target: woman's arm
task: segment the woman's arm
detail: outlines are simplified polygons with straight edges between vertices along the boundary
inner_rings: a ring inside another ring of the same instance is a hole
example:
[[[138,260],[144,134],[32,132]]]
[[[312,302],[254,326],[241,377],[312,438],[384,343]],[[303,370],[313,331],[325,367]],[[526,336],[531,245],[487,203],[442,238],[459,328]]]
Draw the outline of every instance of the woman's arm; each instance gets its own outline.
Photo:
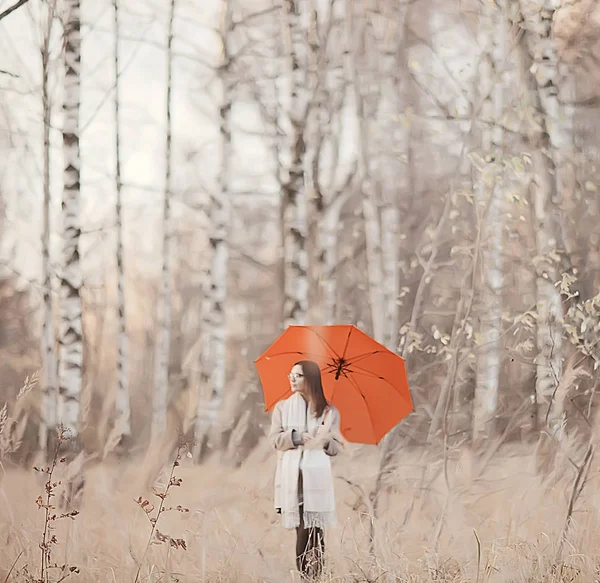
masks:
[[[343,443],[334,437],[333,437],[324,443],[324,450],[326,454],[330,456],[334,456],[338,455],[341,451],[343,447]],[[340,416],[339,411],[335,408],[333,406],[330,412],[333,416],[331,431],[335,437],[335,435],[340,435]]]
[[[280,402],[275,407],[271,419],[271,425],[268,437],[269,442],[274,449],[284,451],[295,448],[300,443],[295,443],[298,441],[299,437],[296,432],[292,429],[286,431],[283,426],[282,419],[282,403]]]

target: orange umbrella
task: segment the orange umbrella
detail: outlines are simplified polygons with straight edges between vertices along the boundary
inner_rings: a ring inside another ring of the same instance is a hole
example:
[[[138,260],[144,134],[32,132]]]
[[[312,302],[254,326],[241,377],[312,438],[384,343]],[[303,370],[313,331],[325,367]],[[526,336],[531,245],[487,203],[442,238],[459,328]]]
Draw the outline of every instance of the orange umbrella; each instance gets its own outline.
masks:
[[[255,362],[263,389],[266,409],[271,412],[277,402],[292,395],[287,376],[297,361],[306,359],[316,361],[321,369],[324,390],[327,400],[338,408],[341,416],[341,432],[348,441],[357,443],[376,444],[401,420],[414,410],[403,359],[352,325],[334,325],[330,326],[290,326]]]

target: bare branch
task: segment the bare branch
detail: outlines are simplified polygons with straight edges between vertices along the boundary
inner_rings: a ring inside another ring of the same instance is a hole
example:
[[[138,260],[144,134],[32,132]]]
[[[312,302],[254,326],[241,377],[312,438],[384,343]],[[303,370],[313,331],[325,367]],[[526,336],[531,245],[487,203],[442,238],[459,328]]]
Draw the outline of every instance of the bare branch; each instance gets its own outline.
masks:
[[[245,16],[241,19],[232,23],[231,31],[235,30],[236,27],[249,24],[253,20],[269,14],[278,11],[282,8],[278,5],[274,5],[263,9],[249,14]]]
[[[19,0],[17,3],[0,13],[0,20],[1,20],[9,15],[14,11],[28,2],[28,0]]]

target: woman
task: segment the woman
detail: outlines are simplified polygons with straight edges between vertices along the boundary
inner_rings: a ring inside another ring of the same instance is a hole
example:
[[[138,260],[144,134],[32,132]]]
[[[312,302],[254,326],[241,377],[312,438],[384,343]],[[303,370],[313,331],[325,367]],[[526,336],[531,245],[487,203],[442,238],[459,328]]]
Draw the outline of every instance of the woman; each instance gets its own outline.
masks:
[[[335,523],[336,518],[333,479],[329,457],[338,454],[344,442],[339,432],[340,418],[338,410],[326,401],[323,390],[319,364],[305,359],[295,364],[288,376],[293,394],[288,399],[278,402],[274,409],[269,437],[270,443],[278,452],[277,469],[275,479],[275,507],[282,516],[283,527],[296,529],[296,564],[299,571],[307,577],[319,577],[323,568],[324,542],[323,529]]]

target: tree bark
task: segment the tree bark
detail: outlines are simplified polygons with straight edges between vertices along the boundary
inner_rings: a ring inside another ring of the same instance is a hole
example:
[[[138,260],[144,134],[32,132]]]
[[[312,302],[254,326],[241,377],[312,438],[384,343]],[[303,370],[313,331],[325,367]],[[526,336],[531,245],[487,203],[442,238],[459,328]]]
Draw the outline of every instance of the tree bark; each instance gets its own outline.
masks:
[[[82,305],[81,299],[82,275],[80,263],[79,240],[81,231],[80,218],[80,137],[79,124],[81,56],[80,5],[79,0],[67,0],[64,30],[65,45],[64,50],[65,84],[63,142],[64,167],[63,214],[63,253],[62,272],[60,281],[61,295],[61,313],[59,369],[60,419],[73,438],[77,437],[80,411],[80,401],[82,388],[83,358]]]
[[[473,438],[475,442],[494,436],[500,377],[503,271],[502,261],[504,222],[504,134],[501,123],[504,110],[503,97],[505,71],[504,67],[507,59],[507,31],[504,2],[500,1],[494,4],[485,2],[482,9],[480,37],[483,47],[479,78],[483,101],[481,108],[481,115],[483,119],[482,146],[484,163],[478,185],[478,203],[484,210],[482,225],[483,232],[482,259],[483,279],[480,294],[482,308],[480,318],[480,345],[477,352],[477,363],[472,426]]]
[[[170,7],[167,37],[167,70],[166,81],[167,85],[166,106],[165,178],[162,221],[163,229],[163,240],[161,280],[161,291],[159,301],[158,328],[158,344],[156,356],[155,387],[152,432],[152,442],[157,441],[166,428],[167,407],[169,387],[169,375],[172,308],[171,303],[172,299],[171,264],[172,242],[171,196],[172,192],[172,122],[171,115],[172,109],[173,45],[173,26],[176,4],[175,0],[171,0]]]
[[[548,138],[548,151],[554,167],[554,180],[555,184],[552,202],[563,212],[557,212],[557,225],[561,239],[568,256],[568,266],[581,267],[581,254],[578,249],[576,226],[571,218],[580,198],[576,177],[575,144],[574,138],[575,110],[572,104],[576,99],[574,81],[566,62],[561,61],[556,40],[553,33],[553,23],[557,12],[565,2],[561,0],[545,0],[541,3],[526,3],[520,0],[521,12],[525,29],[526,39],[532,61],[530,71],[535,81],[539,102],[539,108],[543,114],[543,126]]]
[[[387,136],[386,128],[390,122],[391,112],[406,113],[407,105],[401,91],[401,86],[408,83],[405,69],[407,48],[405,38],[408,31],[407,18],[410,8],[409,3],[401,2],[382,5],[382,15],[390,22],[388,34],[382,34],[379,40],[380,48],[378,79],[379,90],[377,118],[378,133],[383,141],[379,156],[379,171],[382,177],[381,226],[382,266],[384,305],[383,344],[395,353],[399,348],[399,317],[400,271],[399,266],[401,245],[400,212],[401,199],[407,190],[403,185],[404,177],[395,164],[386,159],[388,146],[396,147],[395,139]],[[410,149],[410,128],[400,138],[400,151]]]
[[[563,311],[560,292],[554,284],[558,280],[559,260],[556,253],[561,225],[561,213],[557,206],[562,201],[568,200],[574,190],[572,113],[559,96],[560,82],[565,76],[561,70],[556,46],[552,36],[552,24],[554,13],[561,3],[551,0],[532,5],[520,0],[521,24],[525,32],[525,46],[529,56],[532,81],[528,84],[534,91],[533,105],[537,111],[536,122],[528,131],[528,140],[531,148],[534,174],[532,185],[537,254],[535,261],[537,278],[536,287],[538,317],[536,371],[536,400],[538,408],[538,425],[547,429],[558,441],[564,436],[564,395],[557,394],[558,383],[562,373],[562,329]],[[567,236],[566,247],[570,247]]]
[[[336,197],[327,207],[324,214],[321,235],[322,247],[321,251],[323,268],[321,272],[323,292],[323,319],[326,324],[330,325],[338,322],[337,303],[338,290],[337,286],[338,248],[338,234],[341,212],[345,203],[351,198],[351,191],[348,189],[343,192],[339,192]]]
[[[399,312],[398,305],[400,280],[399,259],[399,229],[400,213],[397,200],[393,200],[383,208],[381,215],[382,239],[382,274],[384,282],[383,290],[384,296],[384,319],[383,344],[394,352],[398,350],[399,336]]]
[[[230,72],[231,54],[229,47],[229,37],[232,26],[230,0],[222,0],[220,23],[222,50],[219,69],[222,87],[222,99],[220,109],[221,166],[219,176],[219,195],[211,197],[210,216],[211,231],[210,242],[211,254],[210,283],[208,291],[207,316],[205,322],[207,338],[202,368],[206,370],[204,378],[208,380],[208,387],[201,387],[201,390],[208,388],[209,398],[200,398],[196,421],[196,442],[200,447],[196,457],[201,458],[211,430],[216,427],[224,395],[226,375],[226,329],[225,310],[228,288],[227,284],[228,274],[230,213],[229,186],[232,149],[231,119],[233,86]]]
[[[362,92],[358,60],[365,50],[366,19],[365,15],[356,16],[353,10],[353,3],[348,0],[346,6],[347,33],[350,44],[348,55],[348,74],[354,90],[354,95],[356,116],[359,127],[358,162],[358,174],[363,200],[362,207],[366,241],[368,285],[373,337],[379,342],[384,343],[385,299],[383,284],[383,263],[381,225],[379,203],[379,186],[370,174],[369,161],[371,156],[369,134],[369,114],[366,110],[364,96]]]
[[[120,103],[120,85],[119,16],[119,0],[114,0],[114,29],[115,87],[114,107],[115,123],[116,191],[117,255],[118,289],[118,344],[117,367],[116,420],[121,432],[121,436],[127,438],[131,436],[131,415],[128,370],[128,340],[126,328],[125,279],[123,252],[123,222],[122,199],[121,152],[121,138],[119,113]]]
[[[308,227],[307,214],[307,205],[304,180],[304,160],[306,149],[304,134],[308,110],[308,102],[306,76],[306,32],[301,19],[301,0],[284,0],[285,36],[291,86],[290,94],[284,105],[289,139],[289,162],[286,175],[282,183],[281,203],[282,233],[284,252],[284,326],[305,323],[308,310],[308,257],[306,240]]]
[[[336,25],[335,3],[330,4],[328,11],[318,6],[317,0],[310,0],[310,11],[308,83],[310,94],[309,112],[306,131],[307,150],[305,163],[307,180],[307,198],[310,205],[309,236],[309,252],[310,278],[313,288],[309,299],[311,321],[332,324],[336,322],[338,241],[341,211],[351,195],[351,188],[356,169],[356,163],[346,170],[340,162],[340,148],[347,133],[343,125],[344,105],[348,96],[348,80],[344,72],[345,45],[331,49],[330,39],[335,38],[334,33]]]
[[[50,143],[50,130],[52,118],[52,106],[49,94],[49,44],[55,13],[55,6],[53,1],[48,3],[47,22],[45,27],[41,54],[42,58],[42,96],[43,118],[43,190],[44,194],[43,213],[42,256],[42,276],[43,286],[44,316],[42,335],[42,356],[44,371],[44,380],[39,433],[39,443],[40,449],[43,453],[47,452],[49,432],[55,431],[57,423],[58,389],[58,379],[55,329],[54,324],[52,282],[52,271],[50,259],[51,205],[50,166],[51,162]]]
[[[318,31],[319,21],[319,13],[313,0],[309,0],[309,13],[307,73],[309,100],[305,129],[306,152],[304,158],[305,189],[307,204],[307,240],[306,245],[308,274],[308,306],[307,319],[312,323],[322,323],[320,295],[320,285],[322,281],[322,255],[321,226],[326,203],[326,194],[322,186],[321,163],[326,137],[327,94],[323,82],[326,74],[320,65],[320,61],[326,61],[326,56],[319,53],[326,51],[326,47],[320,47]]]

